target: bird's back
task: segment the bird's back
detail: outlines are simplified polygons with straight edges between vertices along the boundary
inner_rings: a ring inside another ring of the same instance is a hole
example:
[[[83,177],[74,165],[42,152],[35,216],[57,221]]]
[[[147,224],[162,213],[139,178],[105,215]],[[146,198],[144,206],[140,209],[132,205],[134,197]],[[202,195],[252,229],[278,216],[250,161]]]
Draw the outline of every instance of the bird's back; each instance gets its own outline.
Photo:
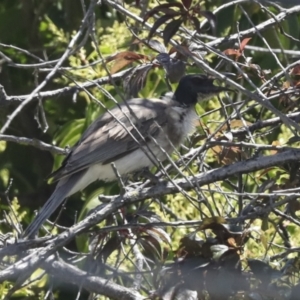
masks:
[[[105,113],[93,122],[83,134],[80,140],[71,150],[60,169],[53,173],[54,180],[59,180],[64,177],[88,168],[92,165],[97,164],[108,164],[121,158],[136,150],[142,146],[146,147],[150,140],[158,138],[158,142],[163,149],[164,147],[169,154],[172,150],[168,144],[163,141],[168,141],[168,135],[173,131],[168,124],[168,118],[166,117],[172,102],[158,99],[146,99],[136,98],[128,101],[120,105]],[[160,138],[164,135],[165,139]],[[172,140],[175,135],[170,139]]]

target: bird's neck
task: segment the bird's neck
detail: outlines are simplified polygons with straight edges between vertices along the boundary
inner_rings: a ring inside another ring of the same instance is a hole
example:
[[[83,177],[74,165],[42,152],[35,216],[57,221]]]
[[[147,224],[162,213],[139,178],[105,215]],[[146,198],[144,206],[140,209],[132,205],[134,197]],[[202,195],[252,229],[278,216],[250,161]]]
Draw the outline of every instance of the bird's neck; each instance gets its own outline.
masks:
[[[186,107],[190,107],[194,106],[197,102],[197,94],[190,90],[185,90],[179,87],[178,87],[174,94],[173,95],[172,100],[178,103],[179,104],[178,106]]]

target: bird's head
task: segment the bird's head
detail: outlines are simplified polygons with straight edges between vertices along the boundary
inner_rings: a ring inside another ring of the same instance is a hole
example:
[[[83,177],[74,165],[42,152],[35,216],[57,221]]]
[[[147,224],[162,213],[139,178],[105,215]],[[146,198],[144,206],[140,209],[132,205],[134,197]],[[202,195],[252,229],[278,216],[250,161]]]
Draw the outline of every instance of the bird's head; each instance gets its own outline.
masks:
[[[206,100],[223,91],[231,91],[230,89],[223,87],[214,85],[213,83],[214,79],[210,78],[205,75],[201,74],[190,74],[182,77],[174,94],[174,100],[178,102],[183,105],[188,105],[186,106],[194,105],[198,102]]]

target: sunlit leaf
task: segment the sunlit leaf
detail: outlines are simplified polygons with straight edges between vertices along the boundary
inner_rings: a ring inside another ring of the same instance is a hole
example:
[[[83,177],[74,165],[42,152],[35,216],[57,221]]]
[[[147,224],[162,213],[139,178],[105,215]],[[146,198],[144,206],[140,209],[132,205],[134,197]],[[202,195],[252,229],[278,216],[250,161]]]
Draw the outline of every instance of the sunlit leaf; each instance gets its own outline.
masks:
[[[142,59],[144,60],[148,60],[148,56],[142,54],[136,53],[132,51],[123,51],[109,57],[105,60],[108,62],[114,61],[114,64],[111,70],[111,73],[113,73],[117,72],[124,67],[135,61],[138,61]]]
[[[167,233],[167,232],[162,229],[158,227],[154,227],[152,228],[144,230],[151,236],[156,239],[157,239],[158,242],[162,242],[163,241],[169,244],[171,243],[171,241],[170,237]]]
[[[131,64],[132,62],[132,61],[124,59],[118,59],[113,65],[110,71],[111,71],[111,74],[113,74],[117,72],[123,68]]]
[[[167,51],[166,47],[161,43],[158,41],[154,39],[152,39],[148,41],[148,46],[149,44],[150,48],[160,53],[166,53]]]
[[[300,64],[297,65],[290,70],[289,74],[292,75],[300,75]]]
[[[252,38],[250,36],[249,38],[245,38],[241,41],[240,46],[240,51],[243,52],[245,48],[248,43]]]
[[[242,54],[236,49],[229,48],[229,49],[224,50],[223,53],[229,56],[232,55],[236,56],[240,56]]]

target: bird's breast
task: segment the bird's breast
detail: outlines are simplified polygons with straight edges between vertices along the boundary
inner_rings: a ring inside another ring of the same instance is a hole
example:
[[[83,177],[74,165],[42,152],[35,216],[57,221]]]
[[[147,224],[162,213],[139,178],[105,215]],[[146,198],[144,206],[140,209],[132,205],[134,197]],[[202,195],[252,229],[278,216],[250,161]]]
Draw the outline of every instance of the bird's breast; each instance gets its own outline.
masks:
[[[169,116],[168,125],[167,132],[168,130],[168,135],[171,141],[175,146],[179,146],[187,136],[195,130],[195,123],[197,119],[197,115],[193,108],[191,107],[185,108],[187,107],[171,107],[168,116]]]

